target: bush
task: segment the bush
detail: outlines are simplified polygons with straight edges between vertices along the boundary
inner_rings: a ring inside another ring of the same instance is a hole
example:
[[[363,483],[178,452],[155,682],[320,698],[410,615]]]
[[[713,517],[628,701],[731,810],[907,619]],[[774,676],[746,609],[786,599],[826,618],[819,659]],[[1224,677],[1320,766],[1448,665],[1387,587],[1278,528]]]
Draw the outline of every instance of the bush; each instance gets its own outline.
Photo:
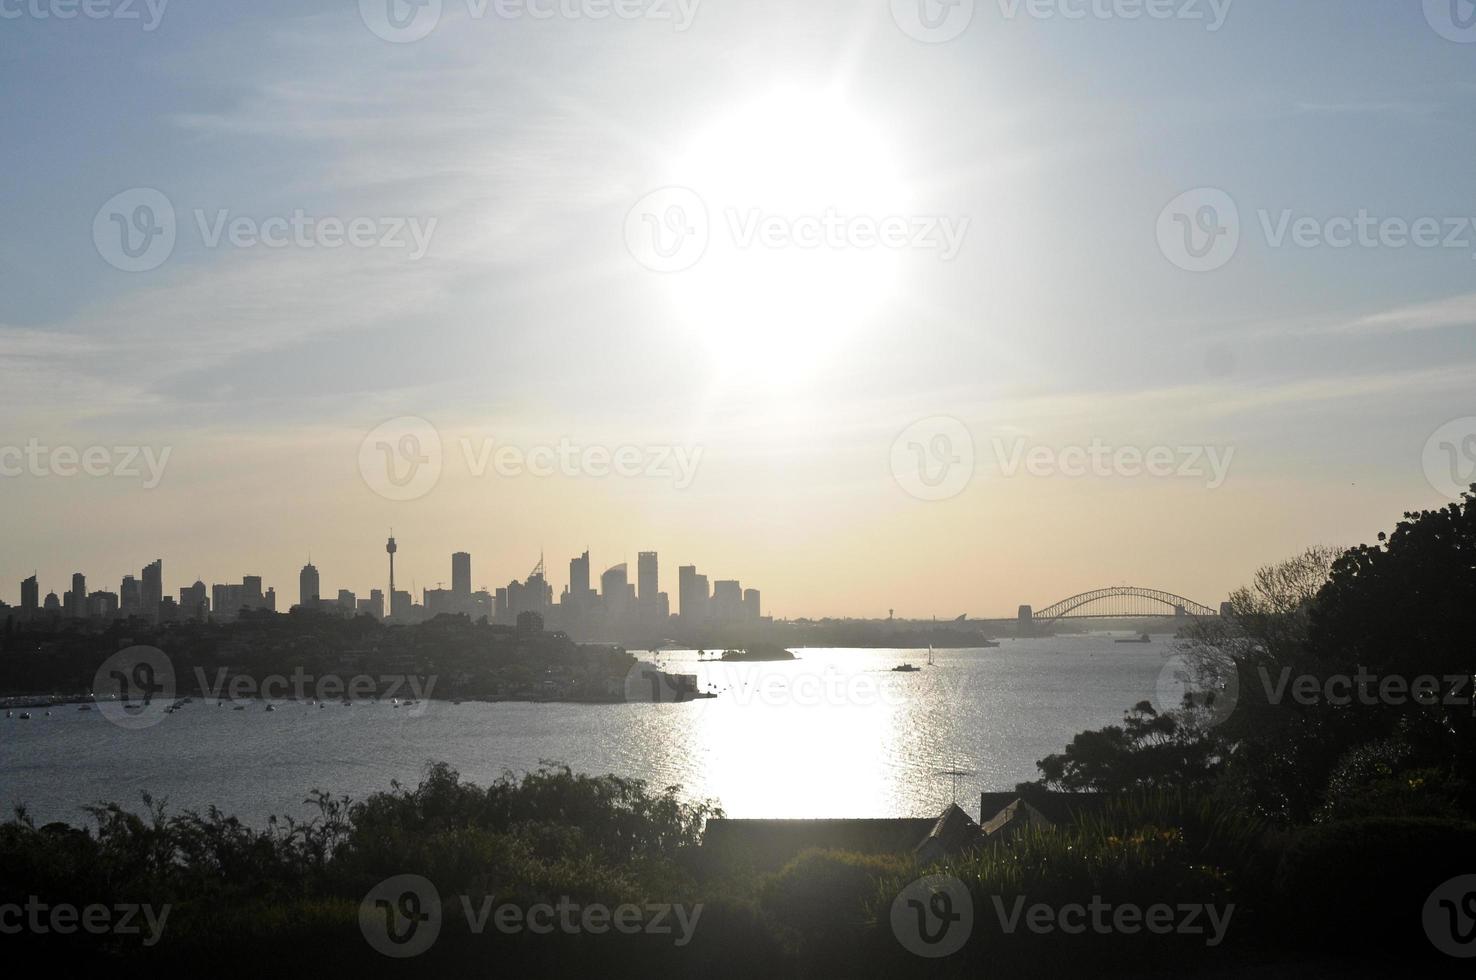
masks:
[[[1306,949],[1320,948],[1331,955],[1370,955],[1397,958],[1436,953],[1422,929],[1421,910],[1431,891],[1458,873],[1476,873],[1476,822],[1420,818],[1390,817],[1333,822],[1312,827],[1297,834],[1281,862],[1276,881],[1283,925],[1289,939]]]

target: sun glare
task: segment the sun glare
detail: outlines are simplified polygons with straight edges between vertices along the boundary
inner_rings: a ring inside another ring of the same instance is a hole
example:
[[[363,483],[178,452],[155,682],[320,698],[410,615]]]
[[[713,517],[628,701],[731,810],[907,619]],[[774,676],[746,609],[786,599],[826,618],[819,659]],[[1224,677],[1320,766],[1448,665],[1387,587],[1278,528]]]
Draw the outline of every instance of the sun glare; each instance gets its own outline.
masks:
[[[724,114],[696,137],[675,165],[676,180],[700,194],[709,211],[710,244],[702,260],[672,282],[678,315],[684,328],[698,329],[725,373],[775,381],[802,381],[845,345],[858,341],[868,321],[891,296],[897,276],[897,254],[876,243],[875,226],[906,211],[905,190],[891,145],[876,127],[835,95],[781,89]]]

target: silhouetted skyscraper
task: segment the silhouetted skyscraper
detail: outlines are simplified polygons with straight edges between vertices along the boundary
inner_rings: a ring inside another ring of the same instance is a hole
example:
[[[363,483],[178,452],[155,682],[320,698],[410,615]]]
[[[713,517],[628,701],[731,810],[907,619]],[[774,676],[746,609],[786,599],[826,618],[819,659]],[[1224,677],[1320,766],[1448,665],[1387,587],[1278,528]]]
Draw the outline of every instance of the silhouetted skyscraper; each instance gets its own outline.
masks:
[[[581,556],[570,561],[570,592],[577,602],[587,600],[590,594],[590,553],[586,550]]]
[[[87,614],[87,596],[85,576],[81,573],[75,573],[72,577],[72,589],[64,595],[64,606],[66,614],[69,618],[85,618]]]
[[[133,575],[125,575],[122,580],[120,588],[120,613],[125,618],[140,615],[142,606],[141,590],[139,581]]]
[[[712,617],[722,622],[730,623],[739,621],[743,614],[743,593],[739,582],[735,580],[723,580],[713,583],[712,600]]]
[[[706,576],[698,574],[696,567],[688,565],[679,567],[679,614],[685,622],[692,623],[701,622],[707,618],[709,605],[708,581]]]
[[[310,563],[303,567],[300,573],[300,595],[299,604],[306,609],[312,609],[317,608],[321,594],[320,575],[315,566]]]
[[[162,577],[162,560],[159,559],[145,567],[142,572],[141,593],[141,612],[143,616],[155,622],[159,620],[159,608],[164,596]]]
[[[463,552],[459,552],[452,555],[452,592],[459,597],[470,596],[472,579],[471,568],[471,554]]]
[[[638,599],[643,604],[653,603],[659,591],[659,575],[658,554],[654,552],[640,552],[638,556]]]
[[[22,619],[34,618],[40,612],[40,604],[39,587],[37,577],[33,575],[21,583],[21,615]]]

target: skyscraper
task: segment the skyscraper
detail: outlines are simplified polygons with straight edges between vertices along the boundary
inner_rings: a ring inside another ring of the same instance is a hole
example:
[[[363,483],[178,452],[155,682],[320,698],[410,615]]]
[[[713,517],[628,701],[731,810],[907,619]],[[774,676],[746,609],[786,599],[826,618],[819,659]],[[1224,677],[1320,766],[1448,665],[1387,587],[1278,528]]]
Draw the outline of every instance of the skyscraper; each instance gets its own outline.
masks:
[[[140,591],[141,615],[152,621],[157,622],[159,618],[159,608],[164,596],[162,580],[162,560],[159,559],[145,567],[142,572],[142,579]]]
[[[570,560],[570,581],[569,592],[578,603],[587,599],[590,593],[590,553],[586,550],[581,556]]]
[[[39,587],[37,577],[33,575],[21,584],[21,619],[33,619],[40,611]]]
[[[688,565],[679,567],[679,615],[688,623],[702,622],[707,616],[709,600],[707,577],[698,574],[696,567]]]
[[[753,589],[748,589],[743,591],[743,611],[744,619],[750,621],[756,621],[762,618],[761,605],[761,594],[759,590]]]
[[[197,580],[193,585],[180,590],[180,597],[179,604],[181,615],[184,619],[203,622],[208,619],[210,606],[207,588],[202,581]]]
[[[305,609],[313,609],[318,607],[321,592],[319,571],[310,563],[303,567],[300,573],[300,595],[299,604]]]
[[[125,618],[140,615],[142,606],[141,590],[139,581],[133,575],[125,575],[122,580],[120,588],[120,613]]]
[[[743,593],[739,582],[735,580],[721,580],[713,583],[711,610],[713,618],[725,623],[732,623],[741,620],[743,616]]]
[[[64,607],[66,614],[69,618],[87,618],[87,596],[85,576],[81,573],[75,573],[72,577],[72,589],[64,595]]]
[[[640,552],[638,556],[638,598],[643,606],[654,602],[659,591],[658,578],[658,554],[654,552]]]
[[[459,597],[465,597],[471,595],[471,554],[463,552],[459,552],[452,555],[452,592]]]

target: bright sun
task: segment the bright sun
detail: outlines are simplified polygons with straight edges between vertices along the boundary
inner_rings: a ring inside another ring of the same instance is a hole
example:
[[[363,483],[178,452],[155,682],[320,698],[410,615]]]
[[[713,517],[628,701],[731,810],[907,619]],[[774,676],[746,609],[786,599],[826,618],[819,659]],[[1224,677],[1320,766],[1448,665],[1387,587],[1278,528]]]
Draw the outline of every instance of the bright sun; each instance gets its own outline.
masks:
[[[675,163],[676,181],[698,193],[709,210],[710,244],[701,261],[670,281],[683,328],[700,330],[723,373],[750,380],[801,381],[839,349],[858,340],[865,325],[892,295],[898,272],[897,251],[880,246],[867,228],[906,212],[906,195],[891,147],[881,133],[836,96],[783,89],[717,118]]]

